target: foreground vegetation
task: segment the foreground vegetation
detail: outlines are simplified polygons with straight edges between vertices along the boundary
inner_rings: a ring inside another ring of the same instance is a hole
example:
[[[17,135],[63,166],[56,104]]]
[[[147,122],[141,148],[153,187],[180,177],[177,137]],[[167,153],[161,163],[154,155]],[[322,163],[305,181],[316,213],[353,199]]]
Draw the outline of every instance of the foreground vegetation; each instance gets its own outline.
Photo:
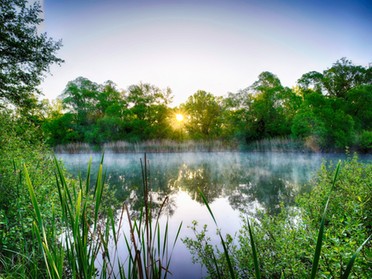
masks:
[[[146,178],[147,166],[143,165],[143,184],[144,198],[143,209],[139,215],[130,214],[131,205],[115,205],[104,182],[104,172],[101,164],[95,181],[90,181],[90,166],[87,176],[76,181],[68,178],[59,163],[34,151],[35,158],[19,155],[18,159],[5,163],[2,168],[4,175],[1,180],[1,186],[9,191],[12,186],[16,194],[7,196],[1,202],[0,275],[6,278],[92,278],[98,275],[102,278],[166,278],[172,270],[171,250],[178,238],[168,239],[168,224],[161,224],[158,219],[168,199],[158,205],[150,203],[151,186]],[[261,278],[304,278],[311,274],[323,210],[330,195],[330,200],[324,221],[323,243],[316,276],[329,277],[341,277],[354,253],[371,234],[372,212],[371,188],[372,174],[371,164],[363,164],[355,157],[342,163],[334,184],[334,167],[324,165],[312,182],[313,190],[298,197],[296,206],[283,205],[275,216],[260,211],[254,216],[242,218],[242,228],[236,235],[223,237],[219,231],[223,246],[211,244],[206,226],[200,230],[195,222],[192,227],[196,237],[183,240],[194,257],[194,261],[206,266],[209,278],[258,278],[257,269]],[[372,275],[371,264],[371,243],[369,240],[356,257],[350,278],[368,278]],[[117,248],[120,238],[126,242],[126,251]],[[219,216],[214,216],[216,224]],[[122,232],[129,231],[129,235]]]
[[[273,217],[263,212],[258,212],[254,218],[243,216],[242,221],[242,229],[234,236],[228,235],[223,239],[221,232],[217,231],[221,238],[221,246],[211,243],[208,228],[204,226],[200,228],[195,221],[191,228],[195,234],[195,238],[187,238],[183,240],[193,255],[194,262],[204,265],[208,271],[208,278],[257,278],[257,271],[261,278],[309,278],[311,274],[315,272],[317,278],[347,278],[348,264],[360,246],[365,245],[355,260],[350,278],[372,278],[372,252],[370,239],[372,232],[372,165],[359,163],[355,157],[342,163],[337,178],[333,184],[335,173],[334,167],[324,165],[312,182],[315,186],[310,192],[299,196],[295,207],[281,206],[281,212]],[[313,266],[317,255],[318,259],[318,268]],[[319,248],[319,237],[323,245]],[[327,203],[329,210],[323,210]]]
[[[323,73],[311,72],[300,77],[297,87],[290,89],[281,85],[280,81],[273,73],[263,72],[252,86],[221,99],[204,91],[198,91],[178,108],[170,108],[171,92],[148,84],[134,85],[122,92],[111,82],[99,85],[82,77],[70,82],[60,100],[51,106],[36,99],[40,92],[37,87],[51,64],[64,62],[55,55],[61,44],[38,32],[37,27],[42,22],[40,5],[36,3],[29,6],[26,0],[5,0],[0,2],[1,51],[0,88],[0,278],[91,278],[96,276],[130,278],[165,278],[169,273],[171,255],[168,251],[168,244],[172,247],[177,239],[169,240],[167,235],[168,225],[157,222],[166,201],[157,207],[149,201],[146,162],[143,173],[144,200],[142,213],[137,216],[130,215],[130,205],[124,205],[119,215],[115,215],[116,204],[105,182],[101,165],[92,188],[89,173],[86,178],[72,179],[54,158],[46,142],[51,145],[83,142],[97,144],[121,141],[136,143],[146,140],[194,140],[248,143],[268,138],[296,137],[314,150],[344,149],[347,145],[367,152],[372,146],[371,122],[372,69],[354,65],[346,59],[341,59]],[[314,183],[314,191],[298,198],[298,207],[290,208],[283,205],[280,214],[273,217],[261,212],[250,227],[247,218],[235,239],[227,235],[223,253],[209,243],[205,228],[199,231],[195,225],[196,240],[185,239],[197,262],[204,263],[211,277],[233,274],[243,278],[258,276],[258,269],[263,278],[300,278],[309,274],[316,245],[320,213],[326,202],[332,178],[332,169],[323,168]],[[324,277],[337,277],[345,271],[347,261],[372,231],[371,166],[361,164],[354,160],[343,163],[324,223],[325,230],[318,274]],[[356,278],[372,278],[371,245],[368,241],[355,261],[352,275]],[[117,245],[125,212],[129,226],[129,236],[124,237],[128,256],[125,262],[119,260]],[[109,253],[109,245],[114,245],[114,255]],[[227,261],[226,254],[232,255]],[[173,119],[178,113],[177,122]]]

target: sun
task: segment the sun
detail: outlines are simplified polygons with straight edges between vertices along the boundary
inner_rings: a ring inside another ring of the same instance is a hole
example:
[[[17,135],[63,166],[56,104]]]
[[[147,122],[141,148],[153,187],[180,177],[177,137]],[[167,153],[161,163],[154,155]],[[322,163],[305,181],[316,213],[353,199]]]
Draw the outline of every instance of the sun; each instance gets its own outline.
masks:
[[[178,122],[182,122],[184,120],[184,116],[181,114],[176,114],[176,119]]]

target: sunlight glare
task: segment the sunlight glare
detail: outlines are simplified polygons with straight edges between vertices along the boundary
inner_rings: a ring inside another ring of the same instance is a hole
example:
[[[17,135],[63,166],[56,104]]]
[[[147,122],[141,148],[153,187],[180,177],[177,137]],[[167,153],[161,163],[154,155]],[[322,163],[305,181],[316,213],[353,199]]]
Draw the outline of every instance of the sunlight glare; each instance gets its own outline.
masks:
[[[180,122],[184,120],[184,116],[181,114],[176,114],[176,120]]]

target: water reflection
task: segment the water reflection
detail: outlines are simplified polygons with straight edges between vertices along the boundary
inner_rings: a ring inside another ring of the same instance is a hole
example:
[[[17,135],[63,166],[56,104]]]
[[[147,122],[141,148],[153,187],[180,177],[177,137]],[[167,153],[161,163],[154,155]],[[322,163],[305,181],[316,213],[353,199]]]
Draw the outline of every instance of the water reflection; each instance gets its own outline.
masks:
[[[170,154],[148,154],[149,166],[149,182],[154,209],[159,208],[165,197],[169,197],[170,201],[167,205],[165,213],[171,216],[178,208],[173,199],[179,191],[186,192],[191,198],[199,203],[203,203],[199,193],[200,189],[211,203],[220,198],[227,198],[230,205],[234,210],[245,212],[252,208],[252,204],[256,204],[270,214],[278,213],[280,203],[291,204],[294,200],[295,195],[302,189],[302,185],[306,183],[321,164],[321,156],[314,154],[284,154],[262,153],[172,153]],[[119,201],[127,201],[131,206],[132,212],[138,212],[144,205],[143,181],[140,162],[143,154],[108,154],[104,157],[107,174],[107,183],[115,190],[115,194]],[[93,156],[93,165],[99,165],[100,155],[79,155],[60,155],[61,159],[66,163],[66,168],[74,174],[81,172],[83,176],[89,156]]]
[[[241,227],[240,212],[253,216],[258,208],[264,210],[270,214],[278,214],[280,203],[291,204],[295,196],[304,189],[303,185],[307,183],[311,177],[319,168],[323,159],[322,155],[312,154],[246,153],[173,153],[171,154],[148,154],[149,164],[149,182],[153,204],[153,210],[158,212],[165,197],[169,199],[160,221],[169,221],[169,239],[175,239],[179,225],[182,221],[184,225],[179,238],[194,237],[191,230],[185,229],[196,219],[201,225],[206,224],[210,230],[212,243],[218,244],[219,240],[213,233],[215,226],[199,195],[199,189],[203,191],[209,202],[223,235],[227,233],[234,235]],[[140,160],[144,154],[106,154],[104,165],[106,172],[107,182],[113,190],[119,201],[127,201],[131,209],[132,214],[138,214],[144,204],[144,194]],[[182,242],[177,242],[175,248],[171,266],[172,278],[182,279],[203,277],[205,271],[192,263],[191,255]],[[74,155],[58,155],[64,161],[67,169],[76,176],[80,171],[84,177],[89,159],[92,156],[93,170],[97,168],[101,155]],[[340,156],[327,155],[327,159],[338,160]],[[125,251],[125,243],[122,239],[120,251]],[[128,226],[123,226],[126,234],[128,234]]]

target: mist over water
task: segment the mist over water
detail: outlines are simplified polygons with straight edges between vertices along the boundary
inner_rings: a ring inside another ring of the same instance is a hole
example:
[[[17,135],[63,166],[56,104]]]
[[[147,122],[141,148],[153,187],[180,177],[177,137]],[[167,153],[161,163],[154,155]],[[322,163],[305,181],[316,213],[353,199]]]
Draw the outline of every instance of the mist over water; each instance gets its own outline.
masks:
[[[283,203],[287,205],[293,204],[296,195],[311,188],[309,182],[319,169],[323,161],[331,162],[335,165],[339,159],[345,159],[346,155],[334,154],[270,153],[247,153],[237,152],[191,153],[153,153],[147,154],[148,166],[150,171],[149,180],[153,203],[160,205],[166,196],[170,199],[162,218],[163,222],[169,218],[170,231],[169,236],[173,239],[179,224],[183,222],[180,238],[193,237],[191,229],[187,228],[196,219],[200,225],[208,224],[210,235],[218,244],[218,237],[214,234],[215,226],[199,194],[199,189],[205,194],[224,236],[227,232],[233,236],[241,227],[240,214],[254,216],[258,208],[272,215],[279,213],[279,204]],[[141,165],[143,161],[143,154],[137,153],[113,154],[104,155],[104,169],[106,173],[106,181],[114,192],[117,199],[122,202],[128,201],[133,215],[143,207],[143,197]],[[200,278],[205,272],[201,267],[192,264],[191,256],[181,240],[177,242],[171,264],[172,278]],[[68,171],[77,176],[80,172],[84,179],[89,160],[92,159],[92,171],[96,170],[101,160],[101,154],[61,154],[57,157],[63,161]],[[361,160],[372,161],[372,156],[364,156]]]

